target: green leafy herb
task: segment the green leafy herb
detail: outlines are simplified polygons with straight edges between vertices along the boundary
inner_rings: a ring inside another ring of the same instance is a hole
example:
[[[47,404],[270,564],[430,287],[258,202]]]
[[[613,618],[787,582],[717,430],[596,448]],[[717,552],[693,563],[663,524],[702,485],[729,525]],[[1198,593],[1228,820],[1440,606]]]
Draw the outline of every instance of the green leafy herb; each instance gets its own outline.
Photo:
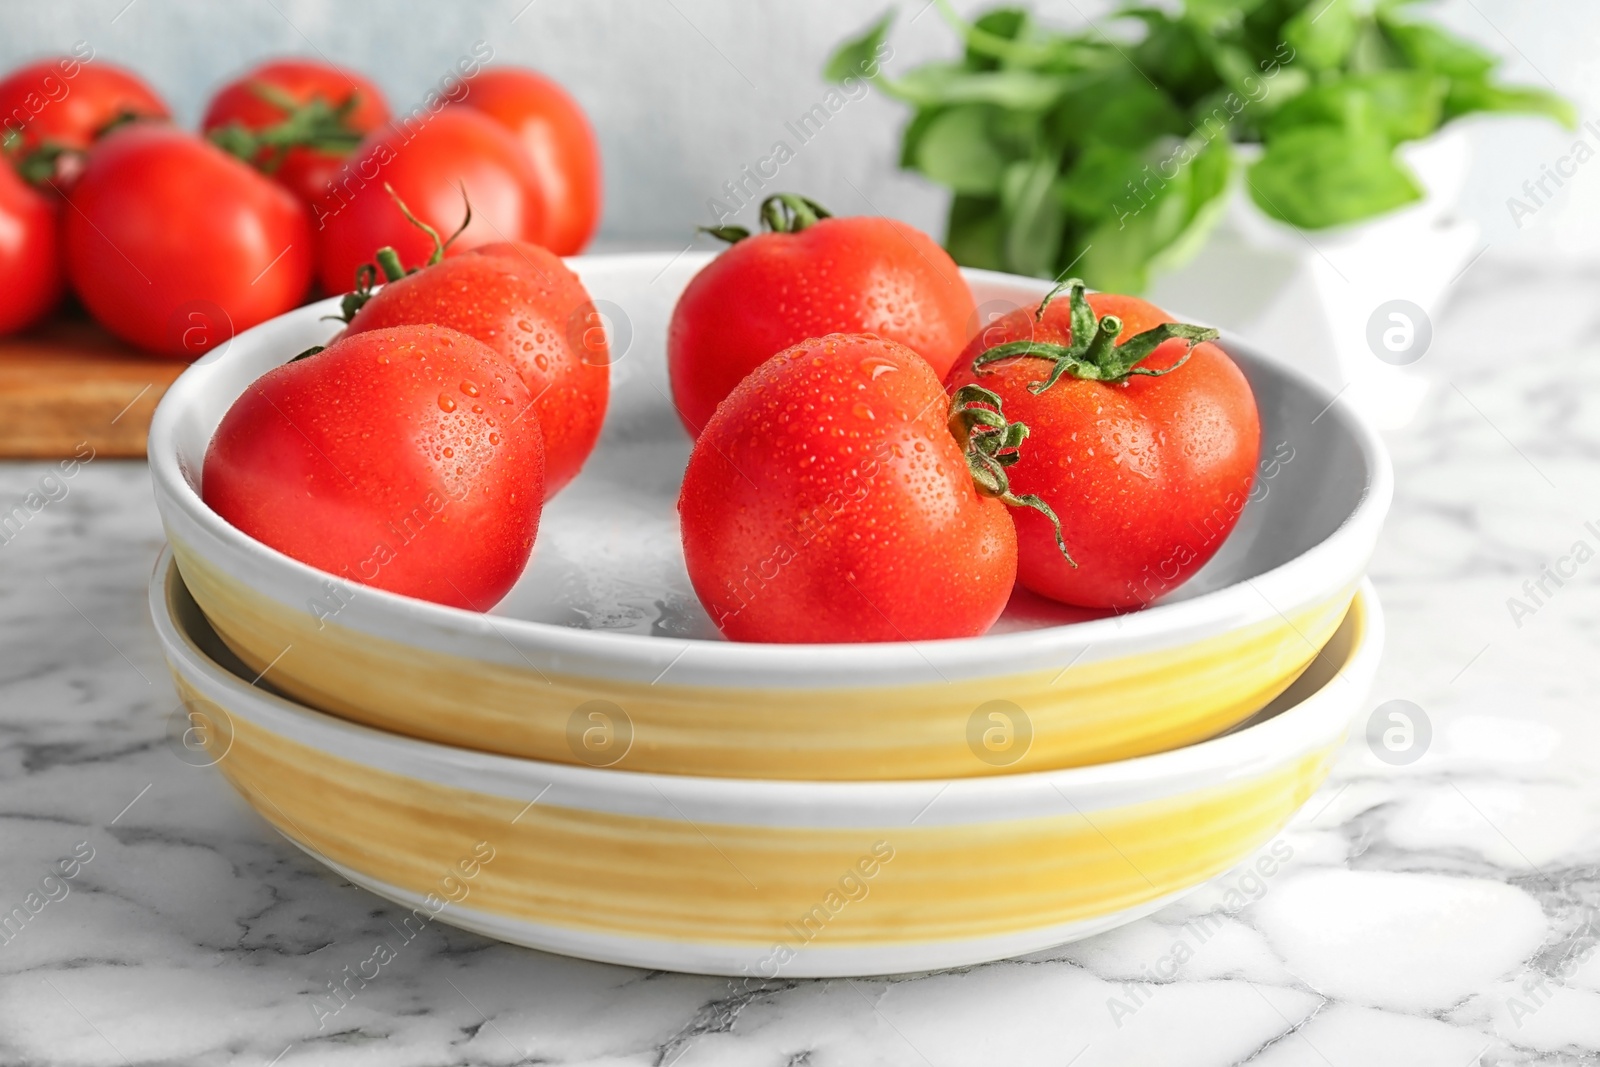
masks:
[[[1239,171],[1255,203],[1269,216],[1308,230],[1359,222],[1417,201],[1424,193],[1394,151],[1399,144],[1429,137],[1448,121],[1477,112],[1510,112],[1543,116],[1574,127],[1577,117],[1570,102],[1542,90],[1496,82],[1496,57],[1415,16],[1408,0],[1183,0],[1175,8],[1133,5],[1120,9],[1108,27],[1065,32],[1042,27],[1025,7],[999,7],[967,22],[944,0],[935,1],[961,42],[961,55],[890,77],[875,61],[892,28],[892,12],[837,50],[824,71],[833,81],[865,73],[883,91],[913,109],[902,138],[900,163],[953,191],[945,244],[962,264],[1048,277],[1073,269],[1101,288],[1138,292],[1155,272],[1177,266],[1205,240]],[[1235,144],[1259,144],[1258,157],[1245,168],[1238,159]]]

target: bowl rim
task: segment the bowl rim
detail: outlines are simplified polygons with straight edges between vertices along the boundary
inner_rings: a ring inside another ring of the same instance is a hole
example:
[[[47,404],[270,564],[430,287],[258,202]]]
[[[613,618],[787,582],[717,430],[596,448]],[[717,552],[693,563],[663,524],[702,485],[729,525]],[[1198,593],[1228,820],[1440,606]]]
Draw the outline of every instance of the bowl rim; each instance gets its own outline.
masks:
[[[1305,698],[1265,720],[1181,748],[1092,765],[1000,775],[940,779],[842,780],[726,778],[590,767],[469,749],[390,732],[324,713],[246,681],[211,658],[179,624],[171,609],[170,592],[183,581],[167,544],[152,569],[148,592],[152,621],[172,669],[232,717],[238,715],[272,733],[352,762],[476,792],[522,799],[557,786],[580,795],[624,797],[639,803],[682,801],[702,810],[804,807],[812,817],[827,812],[871,813],[901,803],[917,811],[932,805],[929,792],[981,809],[1015,802],[1022,797],[1054,792],[1068,801],[1111,795],[1129,801],[1149,799],[1152,787],[1171,782],[1217,784],[1257,768],[1277,767],[1342,734],[1375,672],[1385,638],[1384,613],[1370,580],[1363,578],[1345,624],[1357,629],[1335,672]],[[1362,695],[1349,701],[1339,685],[1356,685]]]
[[[397,625],[414,625],[423,632],[492,637],[515,652],[525,648],[614,662],[631,660],[639,670],[658,670],[661,661],[694,649],[708,650],[724,666],[742,674],[791,673],[814,666],[820,654],[840,669],[893,671],[948,667],[961,673],[991,674],[995,665],[1070,648],[1101,649],[1089,662],[1134,646],[1169,643],[1174,635],[1205,633],[1233,620],[1280,617],[1306,601],[1305,588],[1334,592],[1319,575],[1346,573],[1345,555],[1376,538],[1393,495],[1392,463],[1378,429],[1362,414],[1298,368],[1271,359],[1226,332],[1219,342],[1230,357],[1280,376],[1326,404],[1321,415],[1331,417],[1358,447],[1371,476],[1351,511],[1328,536],[1299,555],[1263,573],[1189,598],[1095,619],[971,637],[867,643],[762,643],[658,636],[583,629],[437,604],[365,585],[334,625],[370,633],[392,632]],[[182,472],[176,444],[181,409],[197,405],[204,394],[207,372],[239,343],[263,343],[275,331],[338,311],[338,296],[290,311],[238,334],[221,354],[204,357],[182,373],[158,403],[148,436],[147,455],[159,506],[164,498],[207,535],[235,551],[296,575],[309,588],[339,577],[288,556],[238,530],[210,508]],[[568,257],[562,260],[585,280],[601,272],[657,269],[658,276],[675,265],[702,266],[717,253],[628,252]],[[963,267],[968,283],[1024,289],[1040,297],[1052,286],[1047,280]],[[490,643],[491,654],[479,658],[497,660],[500,650]],[[938,666],[922,649],[936,650]],[[371,614],[377,626],[362,623]]]

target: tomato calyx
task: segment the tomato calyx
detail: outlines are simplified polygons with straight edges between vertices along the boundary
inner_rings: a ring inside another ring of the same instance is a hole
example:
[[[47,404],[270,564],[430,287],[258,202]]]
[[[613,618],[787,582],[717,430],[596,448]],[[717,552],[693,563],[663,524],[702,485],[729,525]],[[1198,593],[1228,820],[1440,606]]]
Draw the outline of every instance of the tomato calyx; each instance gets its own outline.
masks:
[[[52,141],[46,141],[30,151],[24,152],[20,150],[21,136],[13,132],[6,136],[3,146],[5,154],[11,158],[12,165],[19,176],[30,185],[41,186],[57,175],[62,167],[76,164],[83,154],[78,149]]]
[[[447,238],[441,238],[437,230],[417,217],[398,195],[388,182],[383,186],[409,222],[427,234],[434,243],[434,250],[422,267],[405,268],[396,249],[391,246],[380,247],[374,254],[375,263],[362,264],[357,270],[355,288],[341,299],[341,315],[328,318],[341,319],[348,324],[370,298],[380,269],[386,282],[392,282],[442,261],[446,250],[471,223],[472,209],[464,184],[460,186],[464,207],[464,217],[457,229]]]
[[[976,385],[964,385],[953,394],[947,421],[950,431],[963,451],[976,489],[980,495],[994,498],[1011,507],[1028,507],[1040,512],[1052,522],[1058,547],[1068,564],[1074,568],[1078,566],[1067,548],[1059,519],[1051,507],[1036,494],[1013,494],[1007,470],[1021,459],[1020,447],[1030,431],[1025,423],[1008,421],[1004,416],[1001,398],[996,393]]]
[[[823,219],[832,217],[832,213],[814,200],[792,193],[779,193],[765,198],[760,207],[760,215],[765,232],[792,234],[800,233]],[[697,231],[706,233],[731,245],[751,236],[751,230],[741,226],[721,226],[717,227],[697,227]]]
[[[248,87],[260,99],[284,112],[286,117],[271,125],[252,130],[236,119],[212,130],[206,135],[214,144],[267,174],[277,172],[295,147],[341,155],[348,154],[360,144],[364,135],[350,123],[349,117],[361,102],[359,92],[354,92],[342,103],[334,105],[318,94],[304,104],[278,88],[262,82],[254,82]]]
[[[1082,380],[1119,383],[1134,375],[1160,377],[1177,370],[1187,362],[1195,344],[1212,341],[1219,336],[1218,330],[1181,323],[1164,323],[1116,344],[1124,322],[1114,314],[1097,318],[1087,302],[1084,281],[1074,278],[1058,284],[1042,301],[1034,316],[1035,322],[1041,321],[1048,305],[1064,290],[1070,291],[1070,343],[1063,345],[1029,340],[1008,342],[988,349],[973,359],[972,368],[975,374],[993,373],[988,364],[1014,358],[1037,358],[1054,363],[1046,379],[1030,383],[1028,389],[1037,396],[1068,374]],[[1156,369],[1137,366],[1161,345],[1172,339],[1184,339],[1189,345],[1183,356],[1166,369]]]
[[[14,129],[7,132],[0,142],[0,152],[9,157],[15,170],[22,179],[37,188],[50,184],[56,179],[74,180],[82,168],[87,152],[84,148],[50,139],[43,140],[30,150],[24,151],[22,147],[24,140],[22,133]],[[136,122],[148,120],[152,117],[132,109],[124,108],[102,126],[93,131],[93,140],[97,141],[123,126]]]

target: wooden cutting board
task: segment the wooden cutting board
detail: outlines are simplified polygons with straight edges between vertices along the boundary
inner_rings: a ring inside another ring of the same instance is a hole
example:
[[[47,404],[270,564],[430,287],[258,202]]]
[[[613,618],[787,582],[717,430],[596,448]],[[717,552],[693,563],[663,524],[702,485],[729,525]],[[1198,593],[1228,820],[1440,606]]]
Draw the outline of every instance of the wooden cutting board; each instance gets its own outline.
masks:
[[[188,364],[131,349],[85,318],[55,318],[23,335],[0,338],[0,458],[61,458],[72,456],[84,441],[94,448],[96,457],[144,457],[149,423],[158,399]]]

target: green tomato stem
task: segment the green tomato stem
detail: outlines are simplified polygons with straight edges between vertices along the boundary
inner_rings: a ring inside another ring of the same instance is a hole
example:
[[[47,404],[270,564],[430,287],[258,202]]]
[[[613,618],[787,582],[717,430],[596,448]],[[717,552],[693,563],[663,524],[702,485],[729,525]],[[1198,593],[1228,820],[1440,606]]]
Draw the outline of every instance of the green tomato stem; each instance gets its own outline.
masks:
[[[1124,325],[1120,318],[1111,314],[1097,319],[1087,300],[1085,282],[1074,277],[1057,285],[1043,298],[1034,315],[1035,322],[1041,322],[1047,308],[1062,291],[1069,291],[1071,334],[1068,345],[1031,341],[1014,341],[991,347],[973,358],[972,369],[977,376],[994,372],[991,363],[1016,358],[1037,358],[1054,364],[1045,379],[1030,383],[1028,389],[1036,395],[1045,392],[1067,374],[1082,380],[1118,383],[1133,375],[1160,377],[1177,370],[1189,360],[1194,345],[1215,340],[1220,334],[1214,329],[1180,323],[1164,323],[1117,344],[1116,340]],[[1188,341],[1188,351],[1171,366],[1160,370],[1137,366],[1165,342],[1175,339]]]
[[[1017,495],[1011,491],[1008,469],[1021,459],[1020,446],[1028,435],[1028,427],[1020,422],[1010,422],[1004,417],[1001,398],[995,393],[976,384],[959,387],[953,396],[947,420],[950,430],[965,455],[975,488],[980,495],[992,497],[1011,507],[1028,507],[1041,513],[1052,522],[1058,547],[1067,563],[1075,569],[1078,565],[1067,549],[1058,515],[1042,498],[1033,494]]]

